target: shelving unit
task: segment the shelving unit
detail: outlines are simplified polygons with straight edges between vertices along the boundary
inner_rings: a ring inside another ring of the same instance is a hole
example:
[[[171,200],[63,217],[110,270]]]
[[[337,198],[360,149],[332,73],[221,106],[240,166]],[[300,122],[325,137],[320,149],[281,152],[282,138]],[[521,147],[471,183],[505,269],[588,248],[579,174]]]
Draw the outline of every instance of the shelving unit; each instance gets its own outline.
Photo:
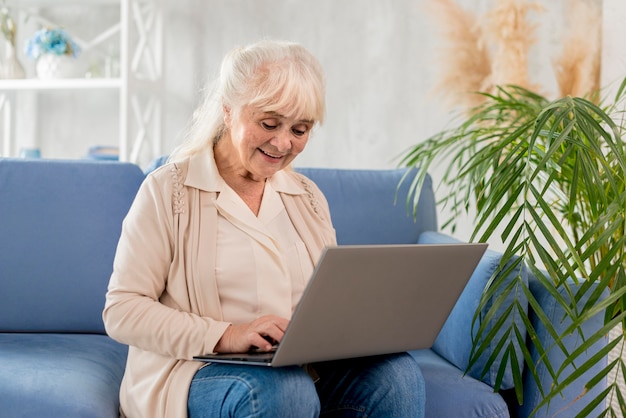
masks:
[[[0,156],[15,156],[21,145],[14,128],[19,118],[29,118],[36,123],[39,119],[36,105],[27,111],[18,111],[15,106],[18,95],[29,95],[35,102],[40,92],[77,92],[76,96],[83,94],[97,94],[104,91],[119,91],[118,111],[119,137],[117,142],[120,160],[138,162],[148,147],[148,159],[161,154],[161,112],[163,69],[163,0],[9,0],[7,4],[17,22],[22,41],[32,34],[24,31],[25,21],[36,22],[37,26],[60,26],[49,17],[50,11],[61,6],[90,7],[106,6],[119,7],[119,20],[89,39],[81,38],[79,28],[65,27],[74,39],[83,49],[83,53],[90,52],[95,56],[99,47],[114,39],[116,56],[107,58],[119,63],[119,70],[113,76],[84,78],[44,80],[33,78],[10,80],[0,80],[0,101],[2,144]]]

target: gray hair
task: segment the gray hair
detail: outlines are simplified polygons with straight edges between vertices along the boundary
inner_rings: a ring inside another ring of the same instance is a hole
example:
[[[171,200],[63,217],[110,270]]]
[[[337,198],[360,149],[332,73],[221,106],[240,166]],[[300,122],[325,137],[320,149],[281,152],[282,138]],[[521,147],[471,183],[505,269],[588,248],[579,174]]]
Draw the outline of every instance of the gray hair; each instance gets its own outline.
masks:
[[[199,152],[218,141],[223,135],[225,130],[223,106],[237,111],[246,105],[252,105],[266,112],[277,112],[288,117],[322,123],[325,112],[325,82],[322,67],[315,57],[301,45],[292,42],[263,40],[245,47],[235,48],[226,55],[222,63],[219,78],[206,86],[204,98],[195,112],[183,143],[172,154],[169,160],[178,160]]]

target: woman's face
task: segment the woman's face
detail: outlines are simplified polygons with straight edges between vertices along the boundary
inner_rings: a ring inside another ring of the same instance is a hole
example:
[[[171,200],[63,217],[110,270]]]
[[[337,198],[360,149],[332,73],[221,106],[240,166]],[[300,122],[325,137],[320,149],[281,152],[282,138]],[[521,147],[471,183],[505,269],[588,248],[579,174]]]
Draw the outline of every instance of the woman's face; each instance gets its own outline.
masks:
[[[294,159],[306,146],[314,121],[298,120],[288,117],[276,112],[265,112],[255,107],[245,106],[235,113],[231,109],[225,108],[225,122],[228,129],[227,136],[232,145],[231,155],[227,156],[230,167],[247,176],[259,180],[267,178],[290,164]]]

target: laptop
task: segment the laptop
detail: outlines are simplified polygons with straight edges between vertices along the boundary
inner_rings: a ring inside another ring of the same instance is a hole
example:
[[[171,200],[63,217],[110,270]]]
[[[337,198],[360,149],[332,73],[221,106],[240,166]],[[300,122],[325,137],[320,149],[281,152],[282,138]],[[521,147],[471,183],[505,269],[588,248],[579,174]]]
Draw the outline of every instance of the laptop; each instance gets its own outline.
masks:
[[[347,245],[328,247],[323,251],[310,280],[294,312],[281,341],[272,352],[222,353],[201,355],[193,358],[198,361],[276,367],[342,359],[394,353],[431,347],[486,249],[487,243],[460,243],[456,244],[373,245]]]

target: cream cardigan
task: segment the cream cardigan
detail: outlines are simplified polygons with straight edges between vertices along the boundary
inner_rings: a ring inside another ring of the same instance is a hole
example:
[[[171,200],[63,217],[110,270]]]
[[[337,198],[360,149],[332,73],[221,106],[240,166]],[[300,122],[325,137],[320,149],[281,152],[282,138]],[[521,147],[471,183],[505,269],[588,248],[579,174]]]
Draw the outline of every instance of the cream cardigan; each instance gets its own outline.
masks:
[[[107,294],[103,317],[107,333],[119,342],[129,345],[128,359],[120,393],[121,415],[135,418],[182,417],[187,416],[187,397],[191,379],[202,363],[191,360],[193,356],[212,351],[229,323],[223,322],[215,277],[215,256],[217,211],[213,202],[217,195],[214,186],[217,173],[212,152],[208,150],[179,163],[170,163],[150,174],[143,183],[124,222]],[[326,199],[313,182],[292,170],[283,170],[280,175],[299,193],[280,193],[287,213],[315,263],[325,246],[336,245],[336,240]]]

